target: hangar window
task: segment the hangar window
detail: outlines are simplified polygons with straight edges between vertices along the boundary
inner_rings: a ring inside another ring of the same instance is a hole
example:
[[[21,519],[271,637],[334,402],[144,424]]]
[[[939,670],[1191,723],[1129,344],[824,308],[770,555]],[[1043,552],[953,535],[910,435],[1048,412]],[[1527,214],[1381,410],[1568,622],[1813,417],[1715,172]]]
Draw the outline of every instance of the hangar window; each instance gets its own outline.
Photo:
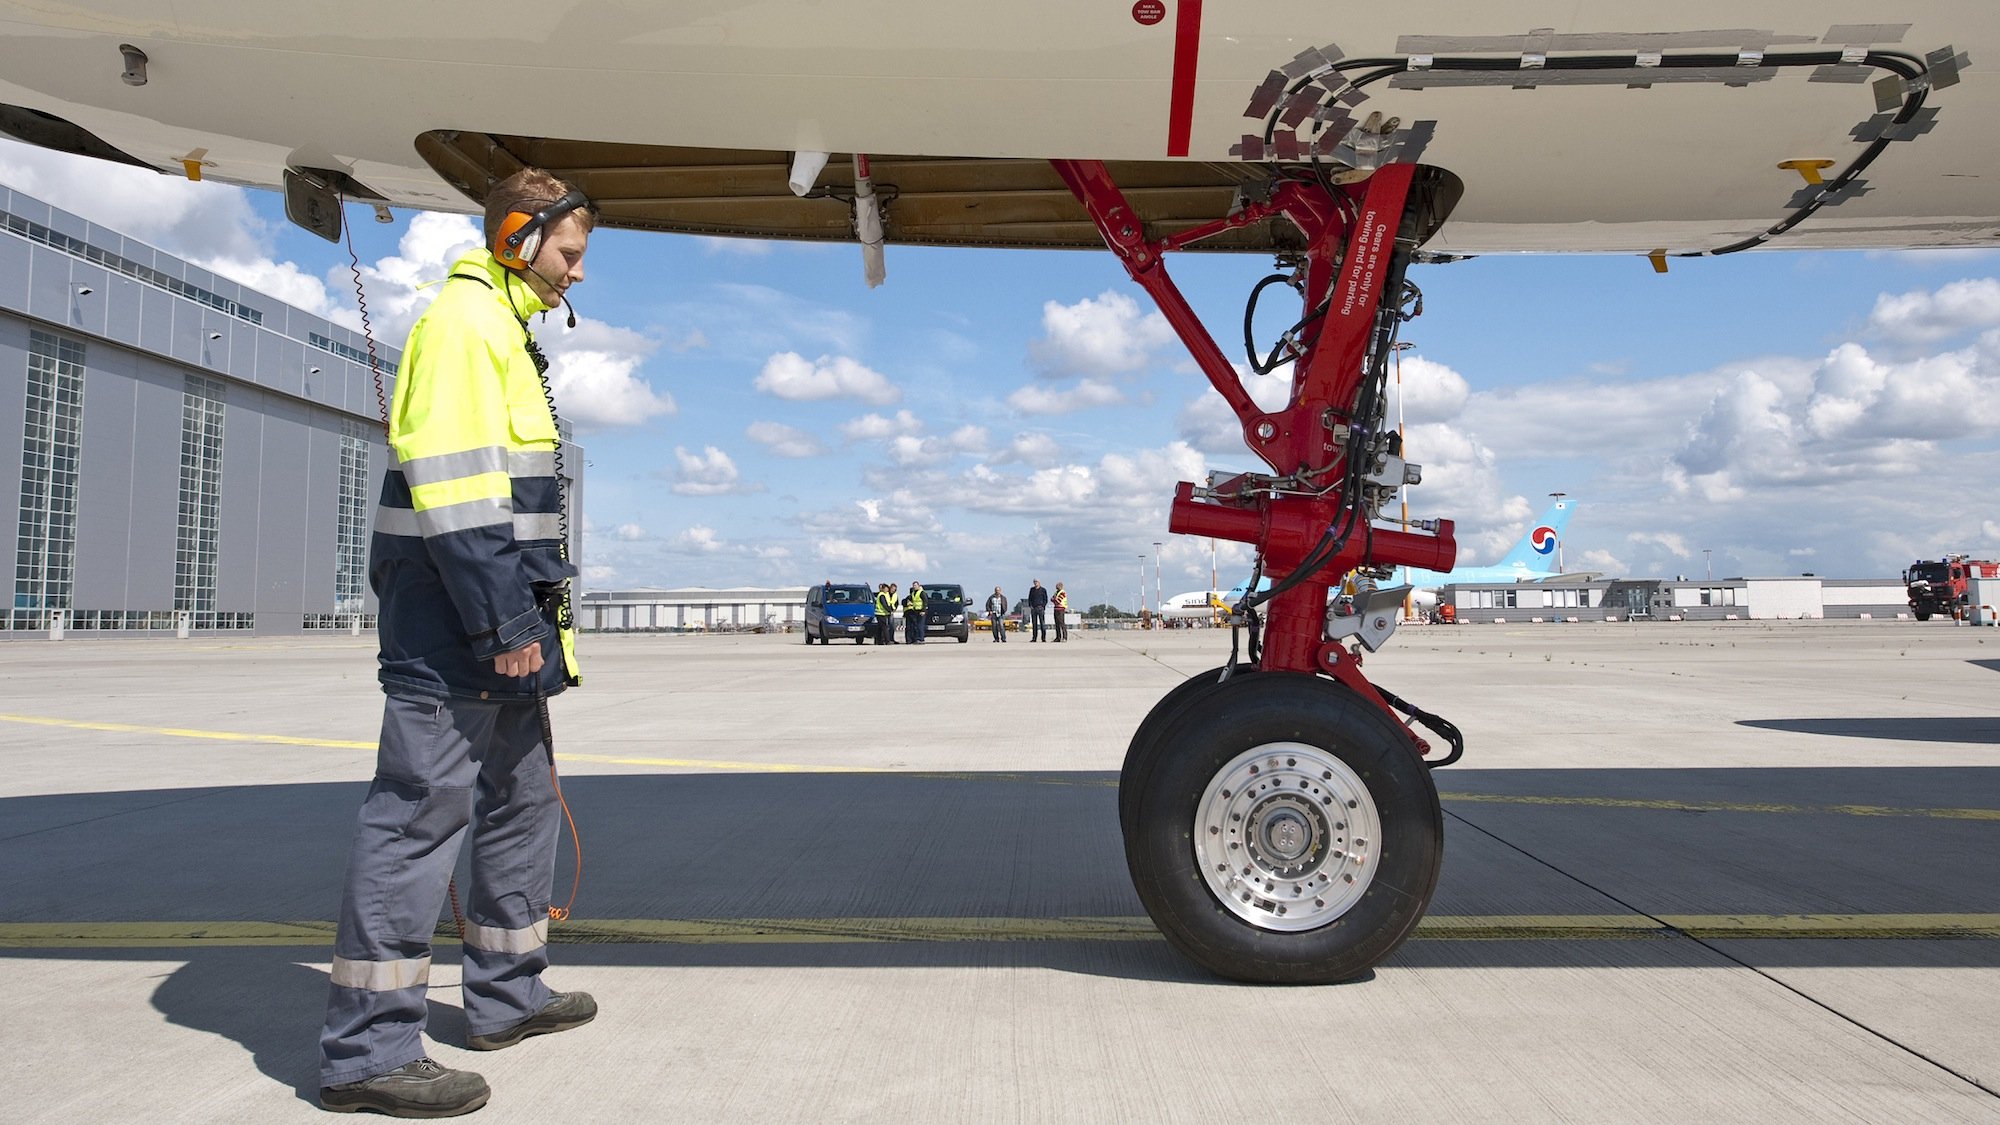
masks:
[[[222,385],[219,380],[188,374],[184,386],[174,610],[208,614],[215,610],[219,532],[219,510],[224,410]]]
[[[367,498],[369,479],[370,429],[360,422],[344,419],[341,432],[334,602],[335,614],[355,614],[361,611],[364,599],[368,547]]]
[[[75,560],[78,475],[85,351],[83,344],[40,331],[31,331],[28,351],[14,601],[6,625],[15,629],[48,628],[47,613],[71,607]]]

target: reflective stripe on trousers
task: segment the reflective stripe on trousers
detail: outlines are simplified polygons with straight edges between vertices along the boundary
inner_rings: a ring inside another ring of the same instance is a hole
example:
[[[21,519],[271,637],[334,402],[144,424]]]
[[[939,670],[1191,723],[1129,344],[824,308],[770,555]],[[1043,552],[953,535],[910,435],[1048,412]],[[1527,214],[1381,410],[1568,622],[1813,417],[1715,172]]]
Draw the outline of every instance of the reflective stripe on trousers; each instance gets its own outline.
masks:
[[[485,1035],[539,1012],[551,993],[542,982],[558,816],[536,704],[390,697],[386,702],[376,776],[363,803],[347,871],[321,1048],[320,1085],[351,1082],[393,1069],[422,1056],[431,942],[444,910],[447,888],[469,825],[475,825],[463,960],[463,1001],[469,1033]]]

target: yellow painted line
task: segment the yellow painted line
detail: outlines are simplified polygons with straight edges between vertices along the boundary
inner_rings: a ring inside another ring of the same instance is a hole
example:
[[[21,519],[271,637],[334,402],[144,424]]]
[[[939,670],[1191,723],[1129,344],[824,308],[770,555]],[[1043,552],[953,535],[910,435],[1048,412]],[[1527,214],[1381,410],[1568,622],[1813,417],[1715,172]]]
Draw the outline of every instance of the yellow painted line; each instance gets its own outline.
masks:
[[[1147,941],[1161,938],[1152,921],[1142,916],[1036,918],[990,917],[881,917],[697,919],[576,919],[551,925],[549,939],[555,944],[798,944],[922,942],[1069,941]],[[1665,939],[1683,935],[1708,939],[2000,939],[2000,914],[1666,915],[1658,922],[1642,915],[1432,915],[1423,919],[1414,936],[1416,940],[1484,940],[1551,941]],[[237,946],[329,947],[335,934],[333,922],[232,921],[228,922],[0,922],[0,948],[72,949]],[[438,945],[457,943],[448,923],[434,938]]]
[[[1818,806],[1769,803],[1627,798],[1492,794],[1439,792],[1442,800],[1459,802],[1706,812],[1731,812],[1769,814],[1812,814],[1869,817],[1902,817],[2000,821],[2000,809],[1978,808],[1944,808],[1843,805]]]
[[[301,738],[290,736],[229,732],[138,725],[110,722],[97,722],[8,714],[0,714],[0,721],[62,728],[238,742],[350,749],[376,749],[376,742]]]
[[[717,760],[662,758],[558,752],[556,758],[560,762],[646,766],[666,768],[781,773],[884,773],[877,768],[828,765],[807,765],[765,762],[742,762]]]
[[[1683,811],[1899,817],[2000,821],[2000,809],[1899,807],[1855,805],[1808,806],[1791,804],[1596,797],[1491,794],[1440,792],[1440,799],[1461,802]],[[747,772],[872,774],[946,780],[1007,781],[1049,785],[1117,788],[1116,778],[1080,778],[1041,774],[974,771],[903,771],[869,767],[673,758],[560,752],[555,757],[562,762]],[[318,739],[269,734],[218,731],[9,714],[0,714],[0,721],[72,729],[259,744],[365,750],[376,749],[374,741]]]

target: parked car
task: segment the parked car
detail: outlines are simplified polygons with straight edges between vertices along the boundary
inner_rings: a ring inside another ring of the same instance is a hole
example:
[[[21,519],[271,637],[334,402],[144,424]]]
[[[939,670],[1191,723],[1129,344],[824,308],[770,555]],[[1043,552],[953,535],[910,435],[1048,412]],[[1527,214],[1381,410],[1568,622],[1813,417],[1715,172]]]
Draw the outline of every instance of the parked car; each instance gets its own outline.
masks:
[[[866,584],[827,584],[808,588],[805,616],[804,634],[807,645],[817,639],[823,644],[829,644],[836,637],[853,639],[857,644],[865,643],[875,634],[874,593]]]
[[[954,636],[961,644],[969,641],[972,628],[971,620],[974,615],[966,606],[963,585],[946,583],[924,585],[926,636]]]

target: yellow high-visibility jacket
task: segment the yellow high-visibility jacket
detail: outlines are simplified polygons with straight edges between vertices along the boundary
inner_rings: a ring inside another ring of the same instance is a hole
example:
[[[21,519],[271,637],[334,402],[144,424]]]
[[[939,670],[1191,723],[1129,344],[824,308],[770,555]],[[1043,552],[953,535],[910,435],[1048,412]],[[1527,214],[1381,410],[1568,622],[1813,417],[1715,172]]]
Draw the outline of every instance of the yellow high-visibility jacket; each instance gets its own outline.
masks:
[[[907,612],[922,612],[925,608],[925,601],[921,590],[913,590],[903,599],[902,608]]]
[[[892,617],[894,613],[894,604],[886,589],[877,593],[874,604],[875,617]]]
[[[530,348],[526,318],[547,308],[520,278],[481,249],[458,259],[433,303],[411,330],[397,375],[388,435],[395,463],[386,475],[371,544],[371,583],[379,601],[380,676],[386,690],[506,701],[531,699],[578,682],[566,583],[578,573],[562,542],[556,423]],[[540,677],[506,678],[494,672],[493,657],[539,641],[545,662]]]

